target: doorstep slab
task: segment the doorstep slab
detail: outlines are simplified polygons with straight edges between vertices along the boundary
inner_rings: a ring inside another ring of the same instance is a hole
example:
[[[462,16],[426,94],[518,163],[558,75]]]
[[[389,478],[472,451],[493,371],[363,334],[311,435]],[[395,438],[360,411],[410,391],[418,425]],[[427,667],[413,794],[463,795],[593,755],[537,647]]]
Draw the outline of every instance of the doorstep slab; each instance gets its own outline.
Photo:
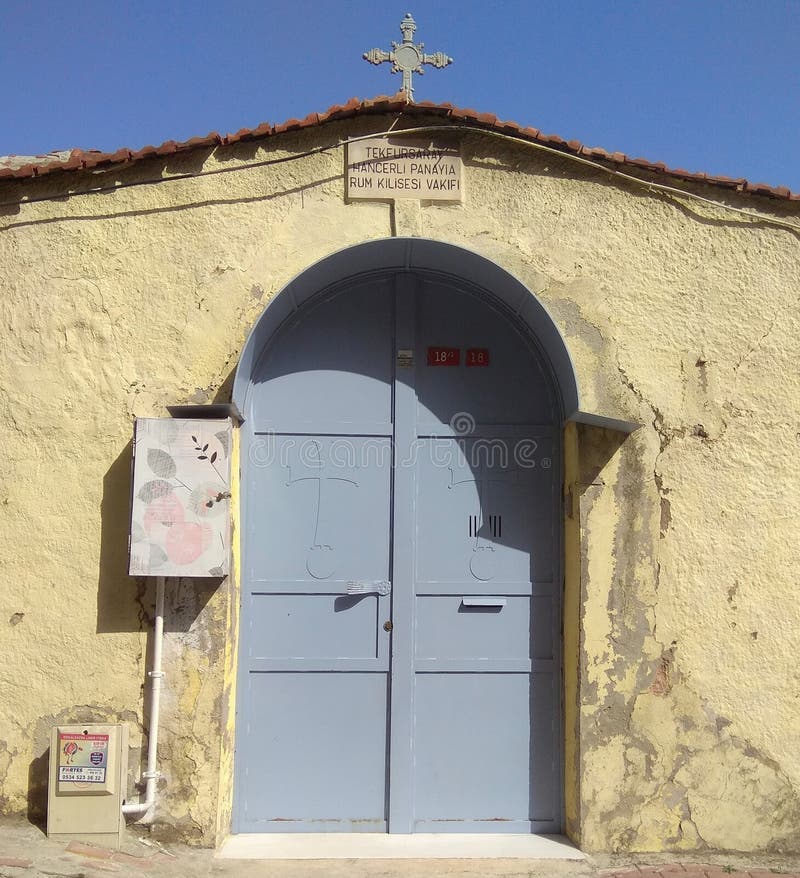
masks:
[[[565,836],[555,835],[489,834],[447,834],[299,833],[248,833],[228,837],[215,856],[224,859],[452,859],[493,858],[526,859],[584,860],[585,856]]]

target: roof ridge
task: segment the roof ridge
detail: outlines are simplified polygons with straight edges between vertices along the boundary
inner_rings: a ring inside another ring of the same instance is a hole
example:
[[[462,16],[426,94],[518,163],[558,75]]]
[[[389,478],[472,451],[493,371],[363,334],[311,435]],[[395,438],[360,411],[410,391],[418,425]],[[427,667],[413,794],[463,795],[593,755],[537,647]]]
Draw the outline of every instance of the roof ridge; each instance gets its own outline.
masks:
[[[800,193],[794,193],[787,187],[751,182],[746,179],[669,168],[666,164],[586,145],[577,140],[565,140],[557,135],[542,133],[539,129],[499,119],[494,114],[456,107],[449,103],[420,102],[410,103],[402,92],[391,95],[382,95],[366,100],[354,97],[344,104],[332,106],[322,113],[312,113],[301,119],[292,118],[280,124],[262,123],[257,126],[222,135],[215,131],[184,141],[169,140],[159,145],[147,145],[138,150],[122,148],[114,152],[76,149],[58,150],[39,156],[0,156],[0,179],[22,179],[43,176],[54,172],[93,169],[160,156],[167,156],[203,148],[212,148],[265,138],[359,116],[399,112],[410,115],[430,114],[488,129],[527,141],[542,144],[563,152],[596,161],[635,168],[690,182],[700,182],[745,193],[791,201],[800,200]],[[56,156],[48,161],[36,161]]]

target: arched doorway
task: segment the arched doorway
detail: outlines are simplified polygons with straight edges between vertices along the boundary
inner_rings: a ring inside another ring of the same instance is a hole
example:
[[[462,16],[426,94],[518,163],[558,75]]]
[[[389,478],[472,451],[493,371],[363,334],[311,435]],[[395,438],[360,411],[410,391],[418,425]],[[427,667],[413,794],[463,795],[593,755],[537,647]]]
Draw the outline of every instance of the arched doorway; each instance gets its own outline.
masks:
[[[289,284],[263,314],[245,346],[233,394],[244,417],[242,455],[242,602],[238,695],[234,832],[553,832],[561,829],[561,425],[577,408],[577,391],[566,347],[548,315],[525,288],[491,262],[460,248],[432,241],[393,239],[353,247],[318,263]]]

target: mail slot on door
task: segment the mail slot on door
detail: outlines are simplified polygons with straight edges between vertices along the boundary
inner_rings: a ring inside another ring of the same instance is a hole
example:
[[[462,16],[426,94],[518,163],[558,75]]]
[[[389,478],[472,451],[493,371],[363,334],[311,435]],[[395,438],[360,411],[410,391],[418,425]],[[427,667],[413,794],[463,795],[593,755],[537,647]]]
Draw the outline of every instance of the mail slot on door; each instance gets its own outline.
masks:
[[[506,606],[507,602],[506,598],[490,597],[462,597],[462,606],[469,608],[486,608],[501,609]]]

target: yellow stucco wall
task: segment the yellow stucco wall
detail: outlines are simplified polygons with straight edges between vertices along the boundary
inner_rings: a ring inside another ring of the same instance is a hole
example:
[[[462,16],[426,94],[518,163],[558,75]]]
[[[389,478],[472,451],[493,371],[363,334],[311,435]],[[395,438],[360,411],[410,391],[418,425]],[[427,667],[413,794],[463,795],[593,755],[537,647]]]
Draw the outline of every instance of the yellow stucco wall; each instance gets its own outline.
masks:
[[[0,349],[0,569],[3,578],[0,650],[0,804],[4,812],[42,813],[48,729],[56,721],[121,720],[132,728],[131,781],[138,777],[146,740],[143,709],[153,589],[125,575],[132,418],[165,415],[165,404],[229,400],[231,375],[248,330],[273,295],[297,272],[341,247],[392,234],[419,234],[473,248],[519,277],[553,313],[575,361],[585,409],[642,423],[631,437],[583,425],[567,435],[574,511],[567,525],[566,684],[568,828],[588,850],[800,848],[800,679],[797,668],[800,628],[795,590],[798,521],[800,245],[797,234],[709,206],[648,193],[557,157],[471,133],[463,138],[467,199],[462,205],[344,203],[339,138],[389,126],[391,119],[370,119],[91,174],[66,174],[0,186],[0,297],[4,343]],[[158,821],[168,832],[213,845],[229,826],[237,593],[233,578],[218,585],[180,580],[168,593]],[[287,160],[237,172],[87,194],[88,188],[243,165],[267,159]],[[705,187],[701,194],[800,222],[800,207]],[[19,196],[49,200],[8,207]],[[302,155],[320,144],[329,152]]]

